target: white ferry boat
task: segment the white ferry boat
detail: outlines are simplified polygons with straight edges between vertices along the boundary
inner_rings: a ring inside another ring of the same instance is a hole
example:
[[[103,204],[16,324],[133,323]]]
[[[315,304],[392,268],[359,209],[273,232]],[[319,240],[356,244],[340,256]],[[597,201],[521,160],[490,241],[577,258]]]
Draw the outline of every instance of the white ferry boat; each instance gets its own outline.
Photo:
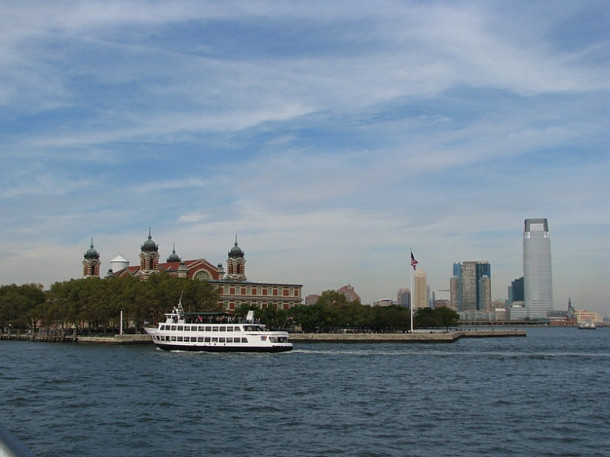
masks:
[[[267,330],[264,324],[254,323],[254,313],[250,310],[244,322],[237,322],[232,315],[225,313],[211,313],[207,312],[195,313],[185,313],[180,301],[178,305],[171,313],[165,313],[165,322],[160,322],[157,328],[144,328],[151,337],[153,342],[158,347],[165,350],[206,351],[215,352],[282,352],[292,350],[293,346],[288,340],[289,336],[288,332]]]

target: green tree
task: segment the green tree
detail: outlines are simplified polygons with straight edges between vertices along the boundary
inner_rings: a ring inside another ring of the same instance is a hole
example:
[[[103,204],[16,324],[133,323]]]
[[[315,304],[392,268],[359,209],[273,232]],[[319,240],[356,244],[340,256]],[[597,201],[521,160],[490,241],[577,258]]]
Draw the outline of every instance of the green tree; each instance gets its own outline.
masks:
[[[41,284],[26,284],[18,286],[14,284],[0,287],[0,326],[11,326],[15,328],[33,328],[35,323],[34,317],[36,313],[36,308],[45,302],[45,296]]]
[[[458,326],[459,322],[459,314],[454,310],[450,308],[446,307],[442,307],[435,310],[438,316],[438,320],[439,326],[446,327],[446,328]]]
[[[427,308],[418,308],[414,316],[414,326],[417,328],[421,328],[438,327],[438,325],[435,316],[434,309],[426,307]]]

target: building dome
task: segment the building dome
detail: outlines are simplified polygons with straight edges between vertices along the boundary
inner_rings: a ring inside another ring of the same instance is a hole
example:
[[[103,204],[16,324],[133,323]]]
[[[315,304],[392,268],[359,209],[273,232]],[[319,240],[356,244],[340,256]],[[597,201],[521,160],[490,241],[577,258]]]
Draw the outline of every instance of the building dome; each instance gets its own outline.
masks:
[[[167,257],[167,261],[168,263],[173,262],[180,262],[181,260],[181,259],[176,253],[175,248],[175,244],[174,244],[172,252],[168,258]]]
[[[235,242],[235,243],[233,248],[228,252],[228,256],[231,258],[242,258],[244,257],[244,253],[240,247],[238,245],[237,240],[237,236]]]
[[[115,258],[111,260],[110,265],[111,263],[111,271],[114,273],[121,271],[129,266],[129,261],[124,257],[120,254],[118,254]]]
[[[153,252],[158,252],[158,246],[152,239],[151,233],[149,227],[149,233],[148,238],[143,244],[141,247],[141,251],[144,252],[148,253]]]
[[[95,249],[93,244],[93,240],[91,240],[91,244],[89,249],[85,252],[84,257],[87,260],[95,260],[93,259],[99,260],[99,254],[96,249]]]

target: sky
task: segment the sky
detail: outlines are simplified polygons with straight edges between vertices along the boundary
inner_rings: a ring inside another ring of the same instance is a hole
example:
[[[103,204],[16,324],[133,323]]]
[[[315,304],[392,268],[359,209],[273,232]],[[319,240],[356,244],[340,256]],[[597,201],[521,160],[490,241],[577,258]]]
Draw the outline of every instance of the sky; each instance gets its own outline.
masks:
[[[411,249],[437,298],[447,298],[453,263],[474,260],[490,261],[493,299],[506,299],[509,282],[523,275],[522,237],[525,218],[548,218],[551,236],[555,309],[566,309],[569,297],[575,307],[610,315],[610,9],[607,1],[285,1],[85,1],[0,2],[0,284],[52,283],[81,277],[83,255],[93,239],[105,272],[119,252],[135,265],[150,230],[164,260],[175,246],[178,256],[224,264],[236,237],[246,256],[246,273],[250,281],[303,284],[303,296],[351,284],[365,303],[396,296],[398,289],[409,286]]]

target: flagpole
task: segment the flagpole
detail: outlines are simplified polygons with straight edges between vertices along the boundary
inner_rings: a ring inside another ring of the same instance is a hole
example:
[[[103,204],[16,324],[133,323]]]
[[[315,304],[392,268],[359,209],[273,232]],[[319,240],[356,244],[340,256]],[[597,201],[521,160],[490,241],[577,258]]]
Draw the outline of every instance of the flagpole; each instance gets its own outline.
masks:
[[[411,333],[414,333],[413,322],[413,313],[414,299],[413,278],[413,268],[410,268],[410,317],[410,321]]]
[[[413,312],[415,293],[414,295],[413,273],[416,269],[418,262],[414,257],[413,253],[411,248],[410,259],[410,264],[412,268],[410,271],[411,294],[410,305],[410,315],[411,333],[414,333],[413,318]]]

